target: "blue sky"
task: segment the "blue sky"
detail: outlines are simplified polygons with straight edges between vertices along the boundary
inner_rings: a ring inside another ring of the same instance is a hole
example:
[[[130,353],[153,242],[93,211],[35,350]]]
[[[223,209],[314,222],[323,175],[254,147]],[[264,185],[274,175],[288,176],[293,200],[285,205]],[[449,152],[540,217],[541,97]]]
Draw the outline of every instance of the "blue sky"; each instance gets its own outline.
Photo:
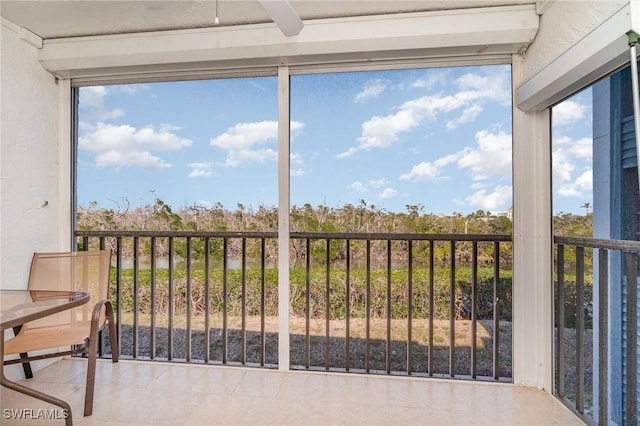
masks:
[[[301,206],[307,204],[333,207],[364,202],[389,211],[406,211],[406,205],[423,205],[425,213],[469,213],[478,210],[501,212],[511,207],[511,94],[509,66],[470,67],[291,75],[291,204]],[[84,87],[80,89],[78,170],[78,203],[84,207],[93,201],[103,208],[144,205],[158,197],[176,209],[194,204],[209,205],[220,203],[227,208],[277,206],[277,77],[258,77],[162,83]],[[591,201],[591,94],[581,93],[553,108],[554,211],[584,213],[583,204]]]

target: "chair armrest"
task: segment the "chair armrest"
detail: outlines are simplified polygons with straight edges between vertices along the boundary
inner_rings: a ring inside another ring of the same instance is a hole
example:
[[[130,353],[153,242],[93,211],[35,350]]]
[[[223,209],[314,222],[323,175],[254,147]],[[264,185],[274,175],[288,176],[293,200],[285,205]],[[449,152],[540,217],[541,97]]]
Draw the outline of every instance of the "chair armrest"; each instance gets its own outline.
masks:
[[[105,324],[99,324],[102,309],[105,308],[105,321],[108,320],[108,316],[111,311],[112,313],[112,308],[111,303],[107,300],[104,299],[97,302],[94,306],[92,314],[91,323],[91,328],[98,330]]]

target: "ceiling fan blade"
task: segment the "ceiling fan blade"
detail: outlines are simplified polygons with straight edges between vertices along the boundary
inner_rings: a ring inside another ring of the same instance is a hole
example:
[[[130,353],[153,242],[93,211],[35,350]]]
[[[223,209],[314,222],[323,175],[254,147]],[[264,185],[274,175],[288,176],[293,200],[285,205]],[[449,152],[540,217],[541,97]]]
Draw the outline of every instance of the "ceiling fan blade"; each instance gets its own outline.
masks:
[[[262,6],[269,15],[273,21],[280,29],[285,36],[290,37],[298,35],[303,28],[304,24],[291,5],[287,0],[258,0]]]

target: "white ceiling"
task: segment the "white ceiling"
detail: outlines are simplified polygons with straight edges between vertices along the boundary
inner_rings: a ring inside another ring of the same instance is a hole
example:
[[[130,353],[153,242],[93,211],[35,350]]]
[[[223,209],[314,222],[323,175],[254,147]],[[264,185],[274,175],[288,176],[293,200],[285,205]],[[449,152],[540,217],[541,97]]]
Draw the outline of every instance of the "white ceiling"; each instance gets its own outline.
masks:
[[[44,39],[155,31],[213,27],[216,8],[216,0],[158,0],[154,1],[120,0],[82,0],[78,1],[56,0],[0,0],[0,15],[5,19],[36,34]],[[535,4],[536,0],[330,0],[289,0],[292,6],[302,20],[440,10],[525,4]],[[263,23],[270,22],[269,16],[257,0],[218,0],[218,14],[221,26]]]

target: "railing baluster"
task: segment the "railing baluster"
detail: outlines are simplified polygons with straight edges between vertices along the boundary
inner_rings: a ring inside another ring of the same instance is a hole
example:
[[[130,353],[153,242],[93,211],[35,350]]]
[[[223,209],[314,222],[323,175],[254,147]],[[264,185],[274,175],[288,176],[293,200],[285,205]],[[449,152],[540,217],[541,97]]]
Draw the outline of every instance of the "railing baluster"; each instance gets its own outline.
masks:
[[[434,253],[435,243],[432,239],[429,243],[429,308],[428,341],[428,363],[427,370],[429,376],[433,377],[433,356],[434,334],[434,309],[435,305],[434,300]]]
[[[493,379],[498,382],[500,373],[500,306],[501,297],[500,268],[500,245],[498,241],[494,241],[494,298],[493,321],[494,336],[493,337]]]
[[[626,379],[625,406],[625,424],[633,425],[637,425],[637,295],[638,275],[637,271],[638,263],[638,254],[626,253],[625,257],[626,273],[627,280],[626,289]]]
[[[186,302],[186,334],[185,338],[186,342],[186,361],[191,362],[192,342],[192,278],[191,270],[192,256],[192,241],[191,237],[187,237],[186,240]]]
[[[559,397],[564,397],[565,393],[564,348],[565,308],[565,297],[564,258],[564,245],[558,244],[557,249],[557,264],[556,269],[557,281],[556,300],[557,298],[556,317],[556,330],[557,334],[556,341],[556,392]]]
[[[222,318],[222,362],[225,366],[228,361],[228,238],[224,237],[223,240],[223,287],[222,301],[223,305],[222,307],[223,311]]]
[[[370,310],[371,288],[371,241],[366,239],[366,289],[365,314],[366,318],[365,329],[365,370],[368,374],[370,370]]]
[[[449,326],[449,376],[454,378],[455,374],[455,323],[456,319],[455,304],[456,300],[455,289],[456,245],[455,241],[450,241],[450,284],[449,291],[450,295],[449,306],[449,313],[450,317]]]
[[[139,258],[138,254],[139,248],[139,241],[138,237],[134,237],[133,240],[133,307],[133,357],[134,359],[138,357],[138,346],[139,320],[138,316],[139,310],[139,300],[138,296],[139,286]]]
[[[599,361],[598,378],[598,391],[599,395],[598,402],[598,418],[600,426],[608,423],[608,354],[609,342],[608,331],[609,323],[608,310],[609,306],[608,293],[609,274],[608,271],[608,250],[604,249],[599,249],[598,278],[598,296],[599,304],[598,331],[599,335],[598,344]]]
[[[204,353],[204,362],[209,364],[210,358],[210,346],[211,342],[210,335],[210,302],[211,304],[210,295],[210,281],[211,243],[210,238],[204,238],[205,271],[204,283],[205,301],[204,311],[205,317],[205,323],[204,327],[205,331],[204,340],[205,344]]]
[[[260,348],[260,364],[263,368],[266,363],[266,339],[265,322],[266,308],[265,304],[266,296],[266,264],[265,260],[266,256],[266,242],[265,238],[261,238],[261,274],[260,297],[260,339],[261,343]]]
[[[307,238],[306,241],[306,253],[305,260],[306,264],[305,299],[306,312],[305,313],[305,344],[306,356],[305,365],[308,370],[310,368],[311,360],[310,326],[311,308],[310,300],[311,294],[310,282],[311,280],[311,240]]]
[[[346,288],[345,315],[345,368],[347,372],[350,370],[350,312],[351,308],[350,303],[350,281],[351,269],[350,265],[351,257],[351,248],[350,241],[348,238],[346,241],[346,271],[345,284]]]
[[[118,353],[122,355],[122,237],[118,236],[116,239],[116,249],[117,253],[116,258],[116,303],[117,307],[116,314],[116,329],[117,339]]]
[[[174,348],[173,339],[174,317],[174,284],[173,280],[174,264],[174,241],[173,237],[169,237],[168,241],[169,243],[168,285],[168,322],[167,326],[168,346],[168,358],[169,360],[173,359],[173,346]]]
[[[392,297],[391,278],[392,256],[392,249],[391,240],[387,240],[387,259],[386,276],[387,280],[386,291],[386,362],[386,371],[389,375],[391,371],[391,358],[392,354],[391,345],[391,322],[392,310],[391,301]]]
[[[331,239],[327,238],[326,243],[326,275],[325,279],[326,283],[325,292],[325,357],[325,369],[328,371],[330,367],[330,311],[331,310],[330,303],[330,294],[331,290],[330,285],[330,245]]]
[[[584,356],[584,269],[584,247],[576,247],[575,251],[576,255],[576,346],[576,409],[580,414],[584,413],[584,375],[585,371]]]
[[[247,250],[246,242],[246,238],[243,237],[241,240],[242,244],[241,249],[242,253],[241,274],[241,364],[246,366],[246,355],[246,300],[247,292],[246,273],[247,263],[246,248]]]
[[[156,241],[156,237],[151,237],[150,244],[151,244],[150,257],[151,255],[150,274],[151,298],[150,327],[150,358],[155,360],[157,344],[156,339],[156,289],[156,258],[157,254]]]
[[[98,347],[98,356],[102,357],[103,355],[103,347],[104,335],[103,330],[99,330]],[[98,249],[100,250],[104,250],[105,248],[105,238],[103,237],[99,237]],[[88,235],[86,238],[89,239]],[[88,245],[87,248],[88,250]]]
[[[407,363],[407,374],[411,376],[413,369],[412,331],[413,325],[412,326],[413,308],[413,240],[408,240],[408,263],[407,282],[408,286],[407,291],[407,345],[406,347],[407,355],[406,361]]]
[[[472,246],[472,272],[471,295],[471,363],[471,377],[476,380],[477,377],[477,302],[478,271],[478,245],[477,241],[473,241]]]

